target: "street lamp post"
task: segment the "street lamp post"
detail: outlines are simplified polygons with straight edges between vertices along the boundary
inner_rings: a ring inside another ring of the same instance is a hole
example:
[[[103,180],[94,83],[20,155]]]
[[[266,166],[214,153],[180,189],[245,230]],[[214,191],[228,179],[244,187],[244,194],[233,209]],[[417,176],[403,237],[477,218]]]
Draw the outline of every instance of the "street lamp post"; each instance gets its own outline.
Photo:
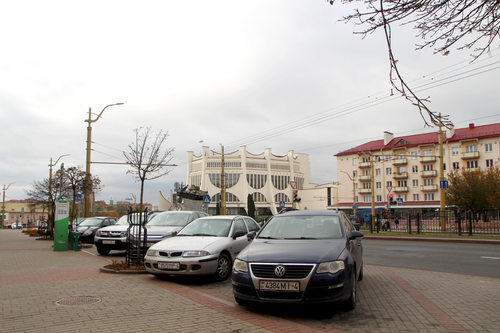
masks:
[[[100,113],[95,119],[91,119],[91,108],[89,108],[89,112],[88,119],[83,121],[88,123],[87,132],[87,137],[86,160],[86,173],[84,183],[84,216],[85,218],[89,217],[89,213],[90,207],[89,202],[91,182],[90,166],[91,160],[91,131],[92,133],[91,123],[96,122],[101,116],[105,109],[111,106],[122,105],[124,103],[116,103],[105,106]]]
[[[7,189],[4,184],[3,193],[3,200],[2,211],[1,228],[2,230],[5,226],[5,221],[4,223],[5,215],[5,191],[9,189],[9,187],[15,182],[11,182],[7,187]]]

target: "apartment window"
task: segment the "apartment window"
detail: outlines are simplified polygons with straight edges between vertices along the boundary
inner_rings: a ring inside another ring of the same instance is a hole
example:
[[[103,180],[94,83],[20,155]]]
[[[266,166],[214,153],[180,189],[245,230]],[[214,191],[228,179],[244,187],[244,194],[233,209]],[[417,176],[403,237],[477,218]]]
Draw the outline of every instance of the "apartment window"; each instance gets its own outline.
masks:
[[[403,159],[404,158],[404,154],[403,153],[399,153],[395,156],[397,156],[397,159]]]
[[[392,173],[392,168],[388,167],[390,168],[386,168],[386,175],[391,175]]]
[[[356,178],[358,174],[356,169],[355,171],[354,169],[353,174],[353,178]]]
[[[402,181],[398,181],[398,187],[406,187],[407,185],[407,181],[405,180],[400,180]]]
[[[433,201],[434,199],[434,193],[426,193],[424,196],[425,201]]]
[[[443,148],[443,156],[446,156],[446,148]]]
[[[354,183],[356,184],[354,186],[356,191],[358,188],[358,183]]]
[[[381,195],[377,195],[376,197],[376,201],[378,202],[382,202],[382,196]]]
[[[487,152],[491,152],[493,151],[492,144],[493,143],[489,143],[485,144],[485,151]]]
[[[478,161],[476,160],[474,161],[467,161],[467,168],[478,168]]]
[[[431,164],[426,164],[428,165],[423,165],[423,170],[426,171],[432,171],[433,169],[433,165]]]
[[[368,203],[366,202],[371,202],[371,196],[363,196],[363,202]]]
[[[443,170],[446,171],[446,163],[443,163]]]
[[[375,170],[376,172],[376,176],[380,176],[381,174],[381,169],[379,168]]]
[[[387,155],[386,157],[385,155],[385,160],[388,162],[392,160],[392,156],[391,155]]]
[[[424,179],[424,186],[430,186],[434,185],[434,179],[430,178],[431,179]]]
[[[358,201],[359,203],[358,196],[355,196],[355,200],[356,204]]]
[[[400,174],[405,173],[407,171],[406,167],[397,167],[397,173]]]
[[[413,201],[419,201],[419,194],[413,194]]]
[[[411,158],[413,159],[417,159],[418,157],[418,153],[417,151],[413,151],[412,153],[411,151]]]
[[[459,155],[459,147],[452,147],[452,155],[454,156]]]
[[[418,166],[414,165],[416,166],[412,166],[412,173],[418,173]]]
[[[376,188],[379,189],[382,187],[381,182],[376,182]]]
[[[426,150],[424,151],[423,152],[423,156],[432,156],[432,150]]]
[[[392,181],[387,181],[387,186],[392,186]]]
[[[372,170],[368,169],[364,169],[366,170],[363,170],[363,176],[370,176],[370,171]]]
[[[418,187],[419,185],[418,186],[419,180],[418,179],[414,179],[413,182],[413,187]]]
[[[371,183],[366,182],[364,183],[363,184],[363,189],[371,189]]]
[[[362,162],[367,163],[365,162],[370,162],[370,157],[363,157],[362,160]]]
[[[353,158],[352,161],[352,165],[357,165],[358,163],[358,158]]]
[[[493,165],[493,159],[487,159],[486,162],[486,167],[492,167]]]
[[[453,170],[459,170],[459,162],[453,162],[453,166],[452,164]]]
[[[466,146],[466,153],[470,153],[477,152],[477,145],[469,145],[471,146]]]

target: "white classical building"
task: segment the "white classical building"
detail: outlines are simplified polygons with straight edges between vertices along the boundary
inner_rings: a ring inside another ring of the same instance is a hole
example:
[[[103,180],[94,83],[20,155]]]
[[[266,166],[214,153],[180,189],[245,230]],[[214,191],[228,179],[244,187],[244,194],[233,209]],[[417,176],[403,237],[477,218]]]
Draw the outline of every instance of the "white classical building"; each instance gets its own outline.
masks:
[[[276,214],[281,208],[314,209],[324,209],[333,204],[332,199],[336,190],[333,184],[319,186],[311,183],[309,155],[301,153],[294,153],[291,149],[285,156],[278,156],[271,153],[271,149],[267,148],[263,153],[256,155],[247,152],[246,146],[242,146],[239,150],[224,154],[224,167],[226,191],[226,206],[228,214],[245,214],[247,210],[247,198],[249,194],[252,196],[258,215]],[[211,150],[208,146],[203,146],[201,155],[197,156],[191,151],[187,151],[187,185],[199,186],[200,190],[207,191],[211,199],[207,212],[214,214],[216,210],[216,206],[220,201],[221,172],[222,154]],[[305,195],[299,203],[293,203],[293,191],[298,189],[298,196]],[[312,192],[315,188],[317,196]]]

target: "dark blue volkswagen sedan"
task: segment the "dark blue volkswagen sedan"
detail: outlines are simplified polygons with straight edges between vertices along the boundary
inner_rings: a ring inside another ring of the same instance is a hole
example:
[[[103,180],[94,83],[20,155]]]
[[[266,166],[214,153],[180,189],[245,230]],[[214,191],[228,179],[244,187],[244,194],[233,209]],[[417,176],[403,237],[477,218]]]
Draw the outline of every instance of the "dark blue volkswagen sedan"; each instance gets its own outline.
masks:
[[[362,240],[363,234],[355,229],[348,217],[343,212],[326,210],[310,210],[305,211],[293,211],[274,216],[261,230],[258,234],[250,233],[248,237],[255,238],[253,242],[238,255],[233,266],[232,283],[235,300],[241,305],[248,305],[254,302],[279,303],[305,303],[344,302],[345,310],[355,309],[356,303],[356,282],[363,279]]]

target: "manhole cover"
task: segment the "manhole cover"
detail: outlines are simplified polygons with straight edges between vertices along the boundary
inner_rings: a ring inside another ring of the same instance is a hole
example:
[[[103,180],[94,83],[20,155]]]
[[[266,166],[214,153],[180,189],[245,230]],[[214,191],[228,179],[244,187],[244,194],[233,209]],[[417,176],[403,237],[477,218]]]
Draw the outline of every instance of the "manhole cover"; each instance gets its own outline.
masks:
[[[65,306],[75,306],[90,305],[95,304],[101,302],[101,299],[94,297],[82,296],[78,296],[76,297],[64,298],[59,300],[55,302],[56,305]]]

